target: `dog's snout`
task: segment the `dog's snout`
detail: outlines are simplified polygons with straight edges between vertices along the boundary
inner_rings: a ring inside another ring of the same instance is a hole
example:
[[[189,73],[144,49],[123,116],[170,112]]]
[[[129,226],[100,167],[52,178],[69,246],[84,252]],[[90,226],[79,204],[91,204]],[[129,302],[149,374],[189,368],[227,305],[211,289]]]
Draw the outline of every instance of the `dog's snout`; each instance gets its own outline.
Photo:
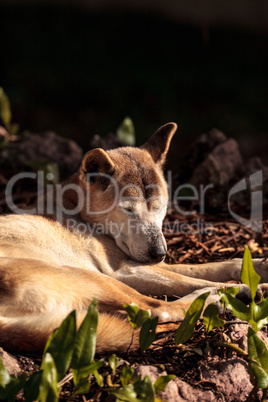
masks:
[[[165,246],[163,245],[161,246],[155,246],[150,248],[149,253],[150,251],[150,256],[153,262],[159,262],[163,261],[163,260],[166,255],[167,250]]]

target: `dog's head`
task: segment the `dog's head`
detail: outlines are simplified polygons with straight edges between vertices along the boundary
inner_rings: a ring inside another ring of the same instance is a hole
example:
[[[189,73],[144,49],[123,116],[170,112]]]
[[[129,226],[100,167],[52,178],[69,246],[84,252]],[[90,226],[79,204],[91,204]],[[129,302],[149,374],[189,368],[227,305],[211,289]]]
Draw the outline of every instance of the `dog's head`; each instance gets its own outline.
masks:
[[[162,231],[162,223],[166,213],[168,198],[167,186],[163,174],[163,167],[170,142],[177,128],[176,124],[169,123],[159,129],[141,148],[124,147],[105,152],[101,149],[95,149],[87,153],[84,158],[80,170],[80,179],[81,187],[87,192],[86,201],[81,215],[84,221],[96,226],[101,231],[102,226],[106,234],[113,237],[118,247],[135,260],[149,263],[162,261],[166,254],[166,243]]]

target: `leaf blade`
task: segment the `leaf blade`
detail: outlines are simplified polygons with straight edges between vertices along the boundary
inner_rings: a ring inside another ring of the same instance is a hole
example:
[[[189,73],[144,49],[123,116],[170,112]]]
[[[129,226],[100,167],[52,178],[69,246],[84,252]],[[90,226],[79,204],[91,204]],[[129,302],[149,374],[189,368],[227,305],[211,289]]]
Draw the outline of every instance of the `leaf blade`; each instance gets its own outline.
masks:
[[[193,302],[189,308],[187,312],[185,317],[180,326],[177,330],[175,336],[175,343],[178,344],[186,342],[189,339],[193,332],[196,323],[200,317],[206,300],[210,293],[211,292],[206,292],[197,297]]]
[[[155,338],[155,333],[156,327],[158,323],[158,317],[153,317],[155,318],[150,318],[145,321],[142,326],[139,337],[139,342],[142,353],[143,352],[154,342]]]
[[[261,278],[260,277],[255,271],[253,265],[252,261],[251,254],[247,246],[246,245],[243,257],[243,261],[241,275],[241,281],[248,286],[251,292],[252,298],[252,300],[254,300],[256,295],[256,291]]]
[[[268,388],[268,351],[264,343],[250,327],[248,330],[248,352],[250,360],[249,363],[249,368],[255,377],[257,381],[257,386],[260,388]]]
[[[213,328],[215,328],[220,327],[224,325],[225,321],[219,318],[219,312],[217,307],[215,303],[212,303],[208,305],[203,314],[203,320],[206,327],[206,330],[208,334]]]
[[[62,323],[60,327],[54,332],[52,334],[48,340],[45,349],[44,354],[47,352],[51,354],[54,360],[57,369],[58,375],[58,382],[62,379],[66,372],[71,362],[75,342],[76,332],[76,312],[72,311],[66,318]]]
[[[78,331],[77,332],[76,337],[72,359],[71,365],[73,369],[78,370],[90,365],[92,362],[95,354],[96,342],[96,335],[98,319],[98,313],[96,309],[97,304],[97,300],[94,298],[88,310],[88,312]]]

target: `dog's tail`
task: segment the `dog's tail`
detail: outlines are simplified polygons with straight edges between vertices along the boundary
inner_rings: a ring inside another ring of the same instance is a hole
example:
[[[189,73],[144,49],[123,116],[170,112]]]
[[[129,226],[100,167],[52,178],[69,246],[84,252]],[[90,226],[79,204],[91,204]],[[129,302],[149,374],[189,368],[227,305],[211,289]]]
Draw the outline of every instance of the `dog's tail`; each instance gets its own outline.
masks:
[[[16,317],[0,317],[0,346],[11,352],[31,354],[32,355],[41,355],[48,338],[55,328],[59,327],[61,321],[51,313],[50,314],[37,316],[32,315],[26,316],[20,318]],[[131,348],[138,348],[138,331],[135,332],[132,340],[133,331],[131,326],[128,321],[119,316],[105,313],[99,313],[97,332],[97,340],[96,353],[117,352],[125,352],[131,344]],[[86,314],[77,314],[77,320],[79,326]]]

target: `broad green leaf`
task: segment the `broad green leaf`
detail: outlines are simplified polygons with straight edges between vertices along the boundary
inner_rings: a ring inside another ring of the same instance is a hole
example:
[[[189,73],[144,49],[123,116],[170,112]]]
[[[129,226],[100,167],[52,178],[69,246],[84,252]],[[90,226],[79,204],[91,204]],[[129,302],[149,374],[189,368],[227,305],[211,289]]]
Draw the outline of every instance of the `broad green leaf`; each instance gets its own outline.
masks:
[[[13,377],[13,375],[10,379],[10,382],[7,384],[5,389],[6,397],[8,400],[9,401],[15,401],[16,399],[17,394],[19,393],[24,386],[26,382],[27,376],[25,373],[18,377]],[[0,392],[0,398],[1,396],[1,390]]]
[[[206,327],[206,329],[207,333],[211,331],[214,328],[220,327],[224,325],[225,321],[219,318],[219,312],[217,307],[215,303],[213,303],[208,305],[203,314],[203,320]]]
[[[96,379],[97,383],[99,386],[99,387],[103,387],[104,384],[102,374],[101,376],[97,370],[96,369],[93,373]]]
[[[76,383],[75,380],[75,376],[74,378],[74,382],[75,386],[73,394],[73,397],[78,395],[88,393],[90,389],[91,383],[89,377],[80,377],[76,379]]]
[[[151,311],[149,310],[145,310],[139,309],[139,307],[134,303],[130,303],[132,304],[125,304],[123,305],[124,309],[128,314],[128,319],[134,330],[142,326],[145,321],[149,318],[151,317]]]
[[[10,381],[10,376],[8,372],[4,366],[2,360],[0,356],[0,386],[4,388],[5,388],[6,384],[8,384]]]
[[[89,376],[90,374],[94,373],[106,363],[103,361],[97,361],[99,362],[94,362],[87,366],[83,367],[78,370],[72,369],[73,374],[74,378],[74,383],[76,384],[79,380],[81,378],[85,378]]]
[[[210,293],[211,292],[207,292],[203,294],[202,294],[195,299],[188,310],[184,319],[179,327],[176,332],[175,337],[175,342],[176,344],[180,344],[186,342],[191,336],[193,334],[195,325],[198,320],[199,319],[203,309],[206,300]]]
[[[250,309],[241,301],[240,300],[235,298],[231,295],[225,292],[226,291],[219,290],[218,293],[220,297],[224,302],[228,308],[232,310],[236,317],[241,319],[242,320],[250,321],[251,317]]]
[[[117,400],[121,401],[132,402],[140,402],[140,399],[137,398],[137,394],[134,388],[134,384],[130,384],[126,386],[121,388],[115,389],[117,388],[108,389],[109,392],[117,398]]]
[[[255,271],[253,267],[253,265],[250,251],[249,251],[248,247],[245,247],[245,251],[244,252],[242,269],[241,274],[241,281],[248,286],[251,292],[252,298],[253,301],[255,298],[257,288],[261,278],[260,277]]]
[[[43,371],[42,370],[32,374],[30,378],[27,382],[24,387],[24,392],[25,402],[31,402],[36,401],[39,393],[39,387],[41,382],[42,376]]]
[[[159,376],[156,380],[154,384],[155,392],[157,394],[163,391],[167,384],[177,376],[174,375],[168,375],[164,376]]]
[[[155,318],[148,318],[143,324],[140,333],[139,338],[139,342],[142,353],[143,352],[154,342],[155,338],[155,330],[158,323],[158,317],[153,317]]]
[[[58,382],[62,379],[70,365],[74,348],[76,333],[76,312],[74,311],[69,314],[69,315],[62,323],[60,327],[55,331],[52,334],[48,340],[45,349],[44,354],[47,352],[51,354],[54,360],[57,369],[58,375]]]
[[[133,383],[135,392],[138,396],[138,399],[142,401],[150,402],[154,402],[155,398],[155,392],[154,387],[151,380],[149,376],[145,376],[143,380],[139,379]]]
[[[253,300],[250,306],[251,317],[250,324],[251,324],[254,331],[256,332],[262,329],[262,327],[268,323],[268,299],[266,298],[267,299],[263,299],[261,303],[257,305]]]
[[[255,314],[256,320],[257,321],[264,320],[268,320],[268,297],[266,298],[265,298],[258,304],[256,305],[255,303],[256,307],[257,305]]]
[[[5,368],[3,364],[1,357],[0,360],[0,400],[16,401],[16,396],[18,393],[23,387],[26,382],[27,375],[23,374],[19,377],[10,376],[8,372]]]
[[[109,363],[111,368],[112,368],[113,374],[114,376],[119,363],[119,358],[114,354],[112,354],[109,358]]]
[[[75,343],[72,360],[71,364],[72,368],[78,371],[83,368],[89,366],[92,362],[95,354],[96,342],[96,335],[98,319],[98,313],[96,309],[97,304],[97,300],[94,298],[88,310],[88,312],[77,333]]]
[[[119,140],[124,144],[126,145],[133,146],[135,145],[135,131],[134,126],[132,120],[128,117],[126,117],[120,125],[116,131],[116,135]]]
[[[223,291],[219,290],[218,292],[220,296],[221,300],[223,300],[226,306],[231,309],[235,316],[240,319],[249,322],[255,332],[261,329],[264,325],[268,323],[267,311],[268,309],[268,303],[265,298],[261,303],[257,305],[253,300],[248,308],[244,303],[228,294]]]
[[[39,387],[39,394],[37,398],[39,402],[58,402],[58,386],[57,379],[58,377],[55,363],[50,353],[46,353],[43,360],[42,365],[43,366],[41,379]]]
[[[150,376],[145,376],[144,381],[139,378],[132,383],[122,388],[116,389],[109,389],[110,393],[116,396],[118,401],[136,402],[140,401],[149,402],[155,402],[155,392],[154,387],[149,377]]]
[[[10,104],[9,100],[7,96],[3,90],[3,88],[0,88],[0,116],[3,123],[8,130],[10,124],[12,115],[11,112]]]
[[[257,382],[257,386],[260,388],[268,388],[268,351],[264,343],[254,332],[250,327],[248,330],[248,350],[249,360],[249,368],[252,373],[255,377]]]
[[[234,297],[236,296],[239,291],[239,288],[237,287],[225,287],[217,290],[219,295],[222,293],[228,294]],[[227,306],[224,300],[225,299],[221,299],[221,303],[224,310],[226,310]]]
[[[226,288],[220,290],[224,291],[227,295],[228,294],[234,297],[238,294],[239,290],[239,287],[235,287],[232,286],[228,287],[224,287]]]
[[[128,385],[132,378],[134,373],[134,370],[131,368],[125,365],[123,368],[120,376],[120,380],[123,387],[126,387]]]

